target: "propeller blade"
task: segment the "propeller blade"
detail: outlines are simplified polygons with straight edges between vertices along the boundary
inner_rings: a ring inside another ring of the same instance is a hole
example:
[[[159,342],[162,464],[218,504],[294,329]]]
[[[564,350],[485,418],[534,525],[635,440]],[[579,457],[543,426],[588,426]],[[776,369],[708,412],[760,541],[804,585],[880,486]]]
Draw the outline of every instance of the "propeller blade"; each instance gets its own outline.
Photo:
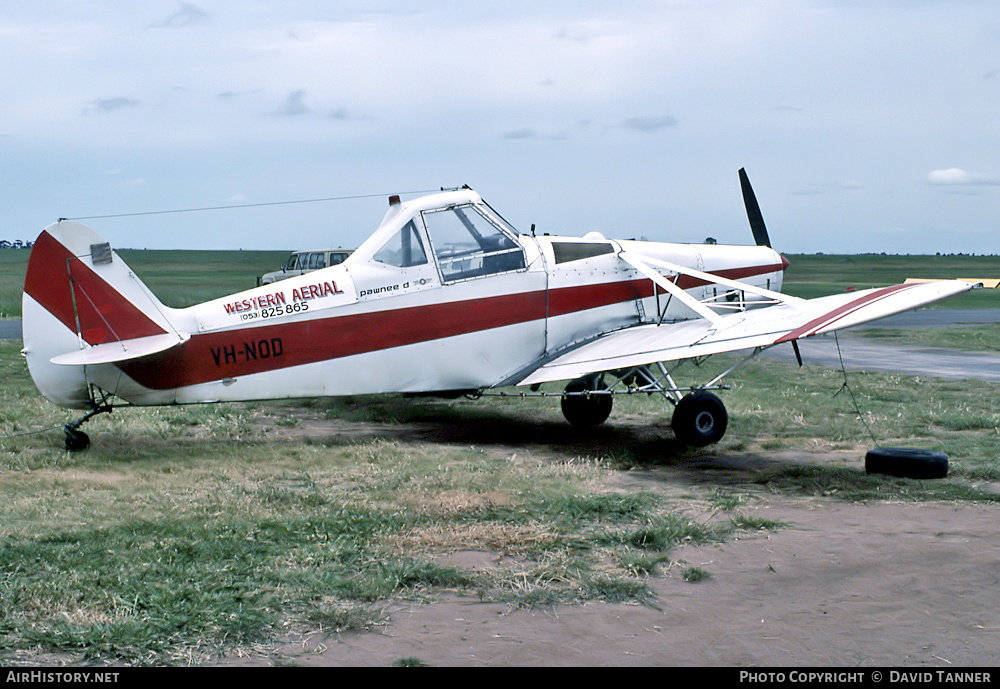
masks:
[[[740,168],[739,173],[740,181],[746,209],[752,233],[757,245],[771,247],[770,242],[761,212],[748,178],[744,168]]]

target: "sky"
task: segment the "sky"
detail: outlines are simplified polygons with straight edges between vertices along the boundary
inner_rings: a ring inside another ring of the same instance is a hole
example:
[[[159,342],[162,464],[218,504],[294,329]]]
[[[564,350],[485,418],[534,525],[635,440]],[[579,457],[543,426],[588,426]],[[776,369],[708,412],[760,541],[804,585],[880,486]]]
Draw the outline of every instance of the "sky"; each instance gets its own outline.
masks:
[[[520,231],[580,236],[594,230],[612,238],[752,244],[737,173],[746,167],[775,249],[785,253],[1000,253],[1000,3],[968,0],[743,0],[476,2],[249,0],[150,0],[142,3],[39,0],[0,5],[0,238],[30,240],[58,217],[80,218],[116,247],[194,249],[292,249],[358,246],[378,225],[393,193],[411,199],[419,192],[469,185]]]

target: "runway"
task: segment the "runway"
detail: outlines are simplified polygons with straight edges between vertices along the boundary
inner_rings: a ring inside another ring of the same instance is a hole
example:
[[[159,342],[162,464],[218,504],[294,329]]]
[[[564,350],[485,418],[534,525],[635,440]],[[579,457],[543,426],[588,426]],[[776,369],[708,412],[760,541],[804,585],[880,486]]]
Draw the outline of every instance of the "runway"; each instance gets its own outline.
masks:
[[[20,320],[0,320],[0,340],[22,339],[22,329]]]
[[[841,361],[848,370],[893,372],[901,374],[963,380],[970,379],[1000,382],[1000,353],[970,352],[939,348],[892,345],[883,341],[875,342],[858,335],[841,332],[839,336],[840,352],[834,335],[818,336],[801,340],[799,346],[804,366],[817,365],[841,369]],[[781,345],[763,353],[762,356],[790,361],[796,361],[791,345]]]
[[[925,328],[956,327],[1000,323],[1000,309],[963,310],[949,309],[925,309],[905,313],[839,332],[839,353],[835,335],[825,335],[799,340],[799,346],[804,365],[817,365],[840,368],[842,359],[844,367],[850,370],[883,371],[950,379],[972,379],[1000,382],[1000,342],[996,352],[968,352],[941,348],[892,345],[883,340],[876,341],[864,337],[858,332],[866,328]],[[766,357],[795,361],[794,353],[790,345],[782,345],[763,352]]]

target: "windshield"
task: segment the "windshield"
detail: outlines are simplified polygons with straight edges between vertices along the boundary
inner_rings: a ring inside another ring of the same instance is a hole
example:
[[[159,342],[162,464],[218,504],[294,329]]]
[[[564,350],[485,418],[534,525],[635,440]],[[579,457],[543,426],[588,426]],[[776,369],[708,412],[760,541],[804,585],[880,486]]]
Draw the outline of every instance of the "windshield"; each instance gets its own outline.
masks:
[[[484,217],[472,204],[440,210],[424,212],[423,216],[443,280],[448,281],[522,269],[526,266],[524,256],[519,244]]]

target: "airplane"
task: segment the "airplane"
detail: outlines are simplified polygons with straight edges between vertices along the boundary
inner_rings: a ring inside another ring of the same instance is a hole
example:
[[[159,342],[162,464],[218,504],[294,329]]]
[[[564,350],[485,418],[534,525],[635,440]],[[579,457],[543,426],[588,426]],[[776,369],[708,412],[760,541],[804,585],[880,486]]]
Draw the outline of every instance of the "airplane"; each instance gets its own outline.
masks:
[[[70,452],[85,449],[91,441],[79,427],[90,418],[121,406],[171,405],[386,393],[422,395],[545,395],[559,397],[566,421],[583,430],[606,422],[617,394],[657,394],[673,405],[672,427],[679,442],[699,448],[719,441],[727,430],[728,414],[716,392],[725,377],[767,348],[790,342],[801,364],[797,341],[916,308],[975,287],[959,281],[896,285],[805,300],[780,292],[787,259],[773,249],[746,171],[738,174],[755,245],[686,244],[608,238],[594,231],[578,237],[518,232],[470,187],[456,188],[405,201],[390,195],[388,209],[377,229],[341,264],[181,309],[163,305],[100,236],[87,226],[63,219],[42,230],[30,254],[23,295],[23,354],[36,387],[53,404],[88,412],[65,426],[65,445]],[[717,377],[683,386],[674,382],[680,368],[715,354],[747,350],[750,354]]]

